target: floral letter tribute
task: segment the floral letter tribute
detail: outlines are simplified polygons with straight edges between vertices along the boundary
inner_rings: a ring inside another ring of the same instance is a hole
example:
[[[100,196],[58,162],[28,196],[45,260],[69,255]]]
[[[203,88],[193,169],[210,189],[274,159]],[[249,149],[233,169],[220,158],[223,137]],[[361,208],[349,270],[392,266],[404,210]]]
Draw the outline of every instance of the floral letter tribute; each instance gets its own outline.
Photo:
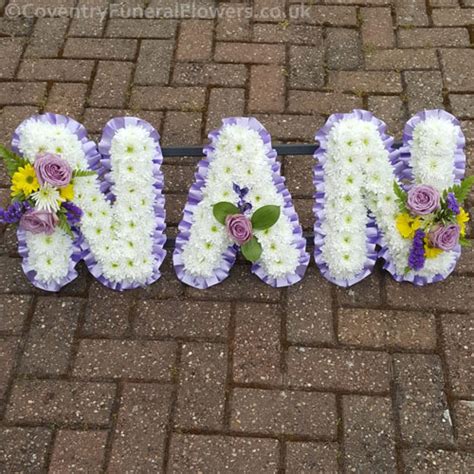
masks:
[[[211,142],[204,150],[206,158],[199,163],[195,182],[192,186],[179,228],[174,255],[174,264],[179,279],[189,285],[198,288],[207,288],[220,282],[227,277],[234,263],[239,247],[245,258],[253,263],[251,271],[268,284],[277,287],[287,286],[295,283],[303,278],[310,256],[305,252],[306,242],[288,191],[280,172],[280,166],[276,159],[276,152],[272,149],[270,136],[263,126],[254,118],[229,118],[223,120],[223,126],[209,135]]]
[[[385,134],[386,125],[366,111],[356,110],[349,114],[336,114],[330,117],[325,126],[315,135],[320,145],[314,156],[319,160],[314,171],[316,190],[314,211],[316,216],[315,233],[315,259],[325,278],[340,286],[351,286],[370,274],[378,257],[383,257],[386,268],[397,281],[408,281],[420,286],[445,279],[453,270],[460,255],[460,244],[465,243],[465,229],[469,216],[461,206],[474,182],[472,178],[461,181],[465,171],[464,138],[457,120],[451,115],[441,110],[424,111],[414,116],[405,126],[402,149],[392,149],[393,138]]]
[[[0,222],[18,223],[19,252],[23,259],[23,270],[34,285],[47,291],[56,291],[77,277],[76,265],[82,258],[93,275],[105,285],[116,290],[128,289],[150,284],[160,278],[159,268],[164,258],[165,228],[164,198],[162,194],[163,178],[160,168],[162,161],[159,136],[152,126],[143,120],[130,117],[112,119],[105,127],[98,151],[96,145],[88,139],[86,131],[82,125],[67,117],[50,113],[29,118],[18,127],[12,141],[13,152],[2,147],[0,151],[12,180],[12,204],[8,209],[0,211]]]

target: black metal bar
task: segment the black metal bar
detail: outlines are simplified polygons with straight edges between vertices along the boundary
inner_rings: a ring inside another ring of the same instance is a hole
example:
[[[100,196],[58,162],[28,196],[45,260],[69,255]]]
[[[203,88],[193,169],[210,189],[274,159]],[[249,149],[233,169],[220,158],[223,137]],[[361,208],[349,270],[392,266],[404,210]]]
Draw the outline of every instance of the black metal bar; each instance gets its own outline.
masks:
[[[313,144],[277,144],[273,146],[279,156],[284,156],[288,155],[303,156],[313,155],[318,147],[318,143]],[[162,152],[164,157],[203,157],[203,145],[197,145],[195,146],[162,147]],[[393,145],[394,148],[401,148],[401,143],[396,141]]]

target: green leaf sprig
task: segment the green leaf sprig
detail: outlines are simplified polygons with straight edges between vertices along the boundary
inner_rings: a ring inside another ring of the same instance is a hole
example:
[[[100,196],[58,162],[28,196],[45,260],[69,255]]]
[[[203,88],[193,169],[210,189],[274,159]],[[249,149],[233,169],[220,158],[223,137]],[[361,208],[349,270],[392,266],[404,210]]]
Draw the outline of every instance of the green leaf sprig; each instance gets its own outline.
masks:
[[[25,165],[30,164],[28,160],[22,158],[4,146],[0,144],[0,157],[5,163],[6,169],[9,176],[12,177],[17,171],[20,167],[24,167]]]

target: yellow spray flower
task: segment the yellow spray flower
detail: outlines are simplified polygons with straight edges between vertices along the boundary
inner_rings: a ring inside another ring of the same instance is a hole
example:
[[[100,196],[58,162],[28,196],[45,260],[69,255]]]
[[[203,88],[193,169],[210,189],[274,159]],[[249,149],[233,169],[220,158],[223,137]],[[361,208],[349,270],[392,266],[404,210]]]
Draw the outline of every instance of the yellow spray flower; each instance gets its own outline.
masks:
[[[72,201],[74,198],[74,186],[71,182],[70,184],[64,187],[60,188],[60,195],[64,200],[68,201]]]
[[[462,208],[460,208],[460,211],[456,218],[457,222],[460,227],[460,234],[463,238],[464,237],[466,233],[466,224],[470,219],[470,217],[468,213]]]
[[[402,237],[411,239],[414,238],[415,232],[421,227],[421,222],[419,217],[414,218],[407,213],[402,213],[397,216],[396,221],[396,225],[398,230],[402,236]]]
[[[12,196],[23,193],[26,198],[33,192],[39,190],[39,185],[34,168],[29,163],[23,167],[19,167],[17,171],[13,174],[12,181],[11,191]]]
[[[431,258],[435,258],[442,253],[443,253],[443,250],[433,247],[430,245],[428,237],[424,237],[424,242],[425,258],[429,259]]]

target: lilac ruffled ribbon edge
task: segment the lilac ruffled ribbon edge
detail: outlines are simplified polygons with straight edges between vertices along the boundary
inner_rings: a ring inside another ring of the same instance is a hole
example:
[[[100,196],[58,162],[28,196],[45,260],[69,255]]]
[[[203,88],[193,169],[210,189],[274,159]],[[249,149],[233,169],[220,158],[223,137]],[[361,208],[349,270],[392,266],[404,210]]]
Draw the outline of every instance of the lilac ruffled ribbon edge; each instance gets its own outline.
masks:
[[[195,208],[203,198],[202,191],[206,182],[209,167],[221,129],[212,131],[208,136],[211,142],[204,149],[205,158],[200,161],[195,176],[195,181],[191,187],[184,210],[182,219],[178,227],[179,231],[173,256],[173,261],[176,274],[179,280],[194,288],[205,289],[215,285],[227,278],[236,260],[237,250],[235,246],[230,245],[222,255],[219,267],[214,270],[213,275],[206,277],[195,276],[186,271],[182,257],[184,245],[189,241],[192,224],[192,218]],[[231,117],[222,120],[223,126],[230,125],[239,125],[256,131],[262,139],[265,146],[266,155],[270,161],[273,175],[273,183],[284,200],[283,212],[288,216],[293,227],[294,242],[300,253],[298,265],[294,273],[278,278],[272,277],[266,273],[262,266],[258,262],[252,265],[251,271],[267,284],[273,287],[281,287],[293,285],[302,279],[309,263],[310,257],[306,250],[306,244],[297,214],[292,203],[291,196],[285,185],[285,178],[280,175],[280,164],[276,161],[277,153],[272,147],[270,134],[259,121],[252,117]]]

